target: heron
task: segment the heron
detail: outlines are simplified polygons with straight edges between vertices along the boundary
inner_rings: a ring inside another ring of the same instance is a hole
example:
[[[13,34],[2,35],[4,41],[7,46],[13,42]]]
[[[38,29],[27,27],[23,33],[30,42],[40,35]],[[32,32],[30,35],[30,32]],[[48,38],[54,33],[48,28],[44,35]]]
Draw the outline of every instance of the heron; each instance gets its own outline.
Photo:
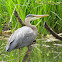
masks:
[[[31,45],[34,40],[36,39],[38,31],[37,30],[36,26],[35,25],[31,25],[30,22],[31,21],[38,19],[42,17],[46,17],[50,15],[38,15],[30,14],[26,16],[25,21],[26,26],[24,26],[18,29],[11,35],[9,39],[6,47],[6,51],[10,52],[11,51],[15,49],[19,49],[24,47],[27,46]]]

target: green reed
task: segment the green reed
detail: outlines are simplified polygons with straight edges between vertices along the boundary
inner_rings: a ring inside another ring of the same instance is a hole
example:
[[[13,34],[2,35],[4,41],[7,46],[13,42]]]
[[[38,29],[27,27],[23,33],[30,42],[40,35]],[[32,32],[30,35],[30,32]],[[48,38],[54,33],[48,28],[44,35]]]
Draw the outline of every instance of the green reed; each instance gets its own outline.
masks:
[[[61,24],[62,18],[61,20],[62,16],[61,12],[62,12],[62,11],[60,11],[62,9],[61,6],[62,5],[61,2],[58,2],[55,0],[48,1],[50,0],[47,1],[43,0],[45,1],[41,0],[43,1],[39,0],[32,0],[34,1],[30,0],[22,0],[24,1],[20,0],[14,0],[16,1],[9,0],[11,1],[7,0],[2,0],[4,1],[1,0],[0,9],[1,9],[0,14],[1,12],[1,17],[0,18],[2,22],[0,23],[1,31],[3,26],[1,27],[2,24],[1,23],[5,24],[4,23],[6,22],[8,24],[11,18],[12,23],[12,27],[11,30],[14,30],[14,28],[16,25],[17,22],[17,28],[20,28],[21,27],[17,20],[16,19],[13,13],[13,12],[16,5],[16,8],[17,12],[18,10],[19,15],[22,19],[24,22],[24,20],[26,16],[26,15],[31,14],[39,14],[37,15],[45,14],[49,14],[50,16],[49,17],[45,17],[31,23],[35,25],[36,24],[41,20],[42,21],[38,24],[37,29],[38,27],[38,32],[41,33],[43,32],[43,34],[47,34],[47,32],[43,25],[44,24],[44,20],[45,21],[50,25],[52,29],[56,29],[54,30],[59,33],[60,31],[61,33],[62,29],[61,30],[62,27],[61,26],[62,22]],[[16,4],[17,4],[18,4],[17,7]],[[6,16],[5,14],[6,12]],[[58,32],[57,30],[58,28]]]

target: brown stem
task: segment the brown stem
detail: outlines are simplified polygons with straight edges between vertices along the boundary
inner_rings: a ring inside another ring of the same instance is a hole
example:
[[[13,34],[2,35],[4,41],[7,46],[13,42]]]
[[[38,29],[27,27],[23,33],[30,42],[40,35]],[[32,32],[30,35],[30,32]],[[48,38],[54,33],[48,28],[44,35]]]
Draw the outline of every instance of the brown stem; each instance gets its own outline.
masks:
[[[20,62],[20,47],[19,49],[19,62]]]
[[[60,36],[51,29],[45,21],[44,24],[44,25],[47,30],[56,38],[62,41],[62,37]]]
[[[15,9],[14,14],[15,16],[19,22],[22,26],[25,26],[24,22],[22,20],[19,16],[19,15]]]

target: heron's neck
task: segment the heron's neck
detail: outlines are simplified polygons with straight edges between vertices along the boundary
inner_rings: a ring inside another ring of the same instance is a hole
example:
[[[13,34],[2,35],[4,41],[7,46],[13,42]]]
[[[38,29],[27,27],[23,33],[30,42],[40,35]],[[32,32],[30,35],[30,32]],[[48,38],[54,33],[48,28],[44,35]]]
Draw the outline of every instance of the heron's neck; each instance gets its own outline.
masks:
[[[31,25],[30,22],[31,21],[26,20],[28,21],[25,20],[26,27],[27,26],[31,28],[32,28],[32,29],[37,35],[37,29],[35,25]]]

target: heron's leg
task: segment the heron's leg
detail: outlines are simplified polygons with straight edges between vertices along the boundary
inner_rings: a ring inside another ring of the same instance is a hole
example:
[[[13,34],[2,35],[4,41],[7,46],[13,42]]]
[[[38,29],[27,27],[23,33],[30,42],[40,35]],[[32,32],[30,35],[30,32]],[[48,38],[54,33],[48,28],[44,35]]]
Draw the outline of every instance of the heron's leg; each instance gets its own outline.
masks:
[[[20,47],[19,49],[19,62],[20,62]]]
[[[32,51],[33,47],[30,45],[26,47],[28,47],[28,49],[22,61],[22,62],[26,62],[27,59],[28,61],[29,62],[30,62],[30,55]],[[36,40],[34,40],[32,44],[35,44],[36,42]]]
[[[28,46],[28,49],[22,61],[23,62],[29,61],[28,62],[30,61],[30,54],[32,50],[31,46]]]
[[[30,55],[32,51],[32,47],[31,44],[28,48],[28,59],[27,57],[28,61],[29,62],[30,62]]]

